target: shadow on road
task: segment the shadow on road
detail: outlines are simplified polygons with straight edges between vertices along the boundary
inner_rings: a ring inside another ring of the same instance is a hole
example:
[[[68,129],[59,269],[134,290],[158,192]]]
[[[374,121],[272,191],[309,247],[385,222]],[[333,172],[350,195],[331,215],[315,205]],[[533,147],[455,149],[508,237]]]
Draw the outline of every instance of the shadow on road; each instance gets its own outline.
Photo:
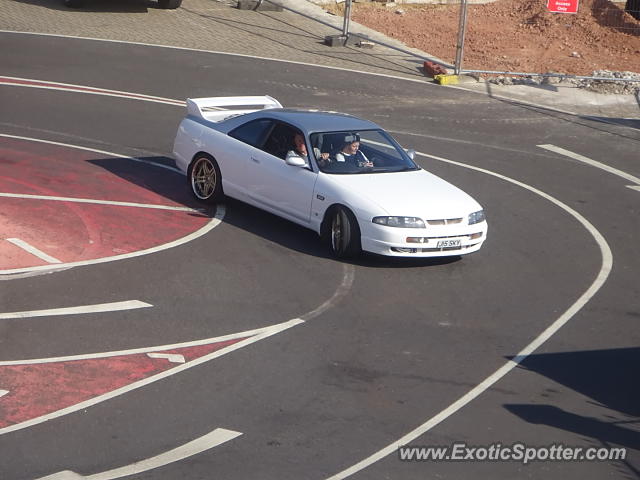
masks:
[[[201,211],[190,215],[205,215],[211,218],[216,214],[216,205],[207,205],[197,201],[191,194],[186,178],[175,169],[173,160],[165,157],[140,157],[135,159],[127,158],[107,158],[93,159],[88,162],[105,170],[116,176],[180,205],[196,209]],[[315,232],[272,214],[231,198],[225,198],[226,213],[223,222],[286,248],[305,254],[321,258],[333,259],[328,247],[321,240]],[[344,263],[348,263],[359,266],[374,268],[410,268],[446,265],[459,261],[461,257],[457,256],[438,258],[398,258],[386,257],[370,254],[363,255],[350,260],[335,260]]]
[[[503,405],[507,410],[527,422],[532,424],[545,425],[592,439],[602,446],[614,445],[640,451],[640,371],[640,347],[531,355],[519,367],[540,374],[590,399],[590,404],[615,412],[606,415],[607,420],[585,416],[567,411],[552,405],[528,404],[509,404]],[[640,479],[640,470],[626,460],[625,465]]]

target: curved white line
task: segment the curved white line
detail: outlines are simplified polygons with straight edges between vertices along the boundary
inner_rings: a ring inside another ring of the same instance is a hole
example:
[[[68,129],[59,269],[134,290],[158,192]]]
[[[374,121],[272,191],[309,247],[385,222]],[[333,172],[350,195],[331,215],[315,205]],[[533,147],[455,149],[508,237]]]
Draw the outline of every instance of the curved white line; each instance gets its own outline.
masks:
[[[544,198],[573,216],[589,233],[594,239],[599,247],[602,258],[601,267],[595,279],[588,289],[561,315],[548,327],[518,353],[513,359],[508,361],[492,374],[456,401],[416,428],[390,444],[352,466],[326,479],[329,480],[340,480],[348,477],[364,469],[385,457],[397,451],[399,447],[407,444],[425,433],[458,411],[492,386],[518,365],[552,336],[576,314],[581,310],[584,306],[598,291],[604,284],[613,266],[613,258],[611,250],[603,235],[585,218],[575,210],[548,194],[536,188],[522,182],[486,169],[468,165],[436,156],[417,152],[418,155],[444,162],[490,175],[518,186]]]
[[[137,300],[125,301],[88,305],[50,309],[27,311],[0,313],[0,319],[17,319],[48,316],[73,315],[80,314],[119,311],[152,307],[153,305]]]
[[[74,472],[68,470],[36,479],[39,480],[111,480],[144,472],[164,466],[200,453],[231,440],[243,434],[242,433],[221,428],[217,428],[211,432],[176,448],[153,457],[125,466],[87,476],[80,475]]]
[[[179,174],[183,174],[180,170],[174,167],[129,156],[92,148],[76,145],[29,137],[0,133],[0,137],[12,138],[13,139],[23,140],[60,146],[88,151],[118,158],[127,159],[132,161],[165,169]],[[154,100],[146,100],[152,102]]]
[[[338,67],[305,62],[252,55],[218,51],[166,45],[162,45],[128,41],[98,38],[36,32],[0,30],[0,33],[18,34],[40,36],[47,36],[61,38],[68,38],[82,40],[88,40],[102,42],[126,44],[186,51],[239,57],[255,60],[255,59],[313,67],[317,67],[332,70],[343,71],[351,73],[356,73],[412,82],[435,87],[439,86],[426,79],[411,78],[388,74],[358,70],[345,67]]]
[[[14,77],[0,76],[0,86],[14,86],[62,91],[66,91],[123,98],[161,103],[185,107],[185,102],[177,100],[143,94],[133,94],[121,91],[81,85],[63,83],[59,82]],[[20,81],[37,82],[34,84],[30,84],[20,83]],[[10,81],[3,81],[7,79]]]
[[[45,415],[23,422],[8,426],[0,429],[0,435],[29,427],[62,416],[81,410],[142,387],[199,365],[283,331],[305,322],[297,318],[282,323],[255,330],[253,336],[216,351],[175,367],[171,369],[151,376],[117,389]],[[2,362],[3,365],[16,364],[9,362]],[[24,364],[29,362],[22,361],[18,364]]]
[[[173,211],[190,212],[195,213],[201,211],[188,207],[181,207],[156,204],[144,204],[132,202],[111,201],[72,197],[49,196],[43,195],[19,194],[0,192],[0,198],[13,198],[29,200],[36,200],[57,201],[71,203],[77,203],[103,205],[140,208]],[[10,241],[11,239],[6,239]]]
[[[164,250],[178,246],[189,242],[204,235],[220,224],[225,214],[225,206],[219,204],[214,218],[204,226],[188,235],[168,243],[142,250],[118,255],[89,260],[48,265],[11,269],[0,270],[0,276],[18,274],[29,272],[50,272],[73,267],[90,265],[126,259],[158,252]],[[127,159],[167,169],[175,172],[179,172],[177,169],[164,165],[133,158],[111,152],[74,145],[27,137],[4,134],[0,134],[0,137],[12,138],[61,146],[98,153],[104,155]]]

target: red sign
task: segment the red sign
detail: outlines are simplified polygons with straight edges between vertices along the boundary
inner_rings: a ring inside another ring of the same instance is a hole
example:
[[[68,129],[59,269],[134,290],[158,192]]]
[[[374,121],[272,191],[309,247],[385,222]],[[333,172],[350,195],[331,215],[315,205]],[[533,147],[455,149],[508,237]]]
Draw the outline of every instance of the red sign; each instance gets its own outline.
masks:
[[[550,12],[559,13],[577,13],[578,7],[578,0],[548,0],[547,7]]]

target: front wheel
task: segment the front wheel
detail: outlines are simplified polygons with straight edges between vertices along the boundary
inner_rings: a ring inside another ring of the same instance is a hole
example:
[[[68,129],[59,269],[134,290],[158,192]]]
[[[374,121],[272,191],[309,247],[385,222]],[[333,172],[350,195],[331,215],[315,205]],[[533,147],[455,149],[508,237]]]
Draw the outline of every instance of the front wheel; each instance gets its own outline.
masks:
[[[215,160],[207,154],[198,154],[190,165],[188,172],[188,178],[192,193],[199,200],[208,203],[213,203],[221,200],[223,195],[220,170]]]
[[[329,241],[329,246],[333,255],[338,258],[346,258],[355,256],[361,252],[361,246],[360,231],[357,220],[352,212],[344,207],[338,206],[331,213],[329,219],[330,220],[328,233]]]

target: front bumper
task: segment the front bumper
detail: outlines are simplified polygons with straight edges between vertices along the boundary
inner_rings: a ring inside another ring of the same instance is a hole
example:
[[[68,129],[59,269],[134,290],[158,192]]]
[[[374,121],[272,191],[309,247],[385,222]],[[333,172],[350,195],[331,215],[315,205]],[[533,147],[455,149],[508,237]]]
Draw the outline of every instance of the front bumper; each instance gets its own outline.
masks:
[[[362,249],[369,252],[388,256],[411,257],[437,257],[465,255],[479,250],[487,236],[488,226],[486,221],[472,225],[447,225],[423,228],[403,228],[389,227],[368,222],[360,221],[361,231],[361,241]],[[438,243],[445,240],[454,240],[455,246],[438,247]],[[408,242],[406,238],[417,238],[423,239],[421,243]]]

